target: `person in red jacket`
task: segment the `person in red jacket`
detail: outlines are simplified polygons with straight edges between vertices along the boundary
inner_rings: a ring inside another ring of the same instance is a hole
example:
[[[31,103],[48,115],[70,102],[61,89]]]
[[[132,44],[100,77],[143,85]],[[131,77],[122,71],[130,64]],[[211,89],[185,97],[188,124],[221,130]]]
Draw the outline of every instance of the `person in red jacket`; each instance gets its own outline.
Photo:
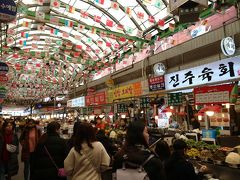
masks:
[[[99,116],[98,118],[97,116],[96,121],[96,127],[98,130],[102,130],[105,129],[106,125]]]
[[[30,158],[33,152],[34,152],[38,142],[41,136],[41,131],[38,129],[37,128],[34,120],[33,119],[29,119],[20,137],[20,142],[22,146],[22,150],[21,159],[23,163],[24,161],[24,180],[29,180],[30,176]]]

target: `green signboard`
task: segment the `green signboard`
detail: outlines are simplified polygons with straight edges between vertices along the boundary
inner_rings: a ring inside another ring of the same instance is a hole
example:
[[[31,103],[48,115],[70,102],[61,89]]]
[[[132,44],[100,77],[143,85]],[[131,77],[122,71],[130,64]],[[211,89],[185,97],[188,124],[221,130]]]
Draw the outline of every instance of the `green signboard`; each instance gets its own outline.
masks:
[[[182,100],[182,93],[181,92],[179,93],[168,93],[167,98],[168,96],[167,100],[168,98],[168,105],[171,106],[181,105],[183,103]]]

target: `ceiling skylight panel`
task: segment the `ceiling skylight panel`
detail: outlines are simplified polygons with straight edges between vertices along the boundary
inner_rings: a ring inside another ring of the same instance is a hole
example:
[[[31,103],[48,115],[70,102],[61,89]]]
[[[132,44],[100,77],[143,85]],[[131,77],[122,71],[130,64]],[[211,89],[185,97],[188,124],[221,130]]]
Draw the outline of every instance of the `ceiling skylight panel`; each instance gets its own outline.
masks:
[[[125,26],[124,27],[126,30],[126,27],[135,28],[136,28],[135,24],[133,23],[131,19],[127,16],[126,16],[122,19],[121,19],[120,23]]]
[[[139,4],[135,1],[137,0],[118,0],[117,2],[123,6],[125,7],[129,6],[133,7]]]
[[[126,15],[123,11],[119,9],[120,10],[109,9],[108,12],[114,16],[118,21],[120,20]]]
[[[170,14],[167,12],[167,8],[165,8],[153,16],[157,19],[155,20],[164,19]],[[171,17],[171,14],[170,15]]]

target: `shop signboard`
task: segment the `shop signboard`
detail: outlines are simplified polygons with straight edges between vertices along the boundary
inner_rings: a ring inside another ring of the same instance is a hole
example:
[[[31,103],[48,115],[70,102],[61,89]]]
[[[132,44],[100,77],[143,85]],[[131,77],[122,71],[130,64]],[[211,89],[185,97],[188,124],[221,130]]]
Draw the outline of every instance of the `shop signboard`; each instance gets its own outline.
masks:
[[[169,93],[167,94],[168,104],[170,106],[175,106],[183,104],[182,103],[182,93],[180,92],[178,93]]]
[[[78,98],[72,99],[72,107],[84,107],[85,105],[85,97],[83,96]]]
[[[13,21],[16,16],[17,12],[17,8],[16,3],[12,0],[0,0],[0,21],[3,22],[9,22]]]
[[[230,101],[230,96],[234,86],[234,84],[226,84],[224,85],[210,86],[206,86],[202,87],[194,88],[194,92],[195,102],[196,105],[211,104],[220,104],[229,103]]]
[[[190,88],[194,86],[205,85],[211,83],[216,83],[226,81],[230,82],[231,80],[233,81],[236,79],[240,78],[240,56],[236,56],[238,57],[234,57],[222,60],[192,68],[172,73],[165,75],[165,89],[168,90],[175,90],[181,88]]]
[[[86,103],[86,106],[95,105],[99,105],[106,104],[106,96],[105,92],[99,92],[101,93],[97,93],[93,95],[86,96],[86,101],[85,99]]]
[[[153,91],[164,90],[165,88],[165,81],[164,76],[159,76],[157,77],[153,77],[148,79],[149,87],[149,91]]]
[[[143,93],[142,92],[141,82],[136,82],[138,83],[134,83],[129,85],[121,86],[117,88],[113,89],[113,100],[119,99],[123,99],[132,97],[139,96]]]

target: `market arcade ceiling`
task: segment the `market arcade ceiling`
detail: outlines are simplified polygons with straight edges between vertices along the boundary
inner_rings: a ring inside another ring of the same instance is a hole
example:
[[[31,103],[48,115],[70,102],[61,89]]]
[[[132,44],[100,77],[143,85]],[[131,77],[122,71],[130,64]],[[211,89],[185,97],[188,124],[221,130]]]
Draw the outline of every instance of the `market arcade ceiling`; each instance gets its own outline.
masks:
[[[82,85],[88,80],[97,72],[108,68],[110,72],[114,71],[114,64],[127,54],[143,48],[146,44],[149,45],[154,41],[154,36],[175,26],[178,20],[172,16],[168,11],[168,0],[117,0],[113,1],[107,0],[16,0],[18,11],[16,20],[7,25],[2,25],[2,35],[3,53],[2,58],[7,62],[10,67],[8,88],[8,98],[19,99],[38,99],[57,94],[64,94],[70,87]],[[209,1],[209,5],[213,2]]]

